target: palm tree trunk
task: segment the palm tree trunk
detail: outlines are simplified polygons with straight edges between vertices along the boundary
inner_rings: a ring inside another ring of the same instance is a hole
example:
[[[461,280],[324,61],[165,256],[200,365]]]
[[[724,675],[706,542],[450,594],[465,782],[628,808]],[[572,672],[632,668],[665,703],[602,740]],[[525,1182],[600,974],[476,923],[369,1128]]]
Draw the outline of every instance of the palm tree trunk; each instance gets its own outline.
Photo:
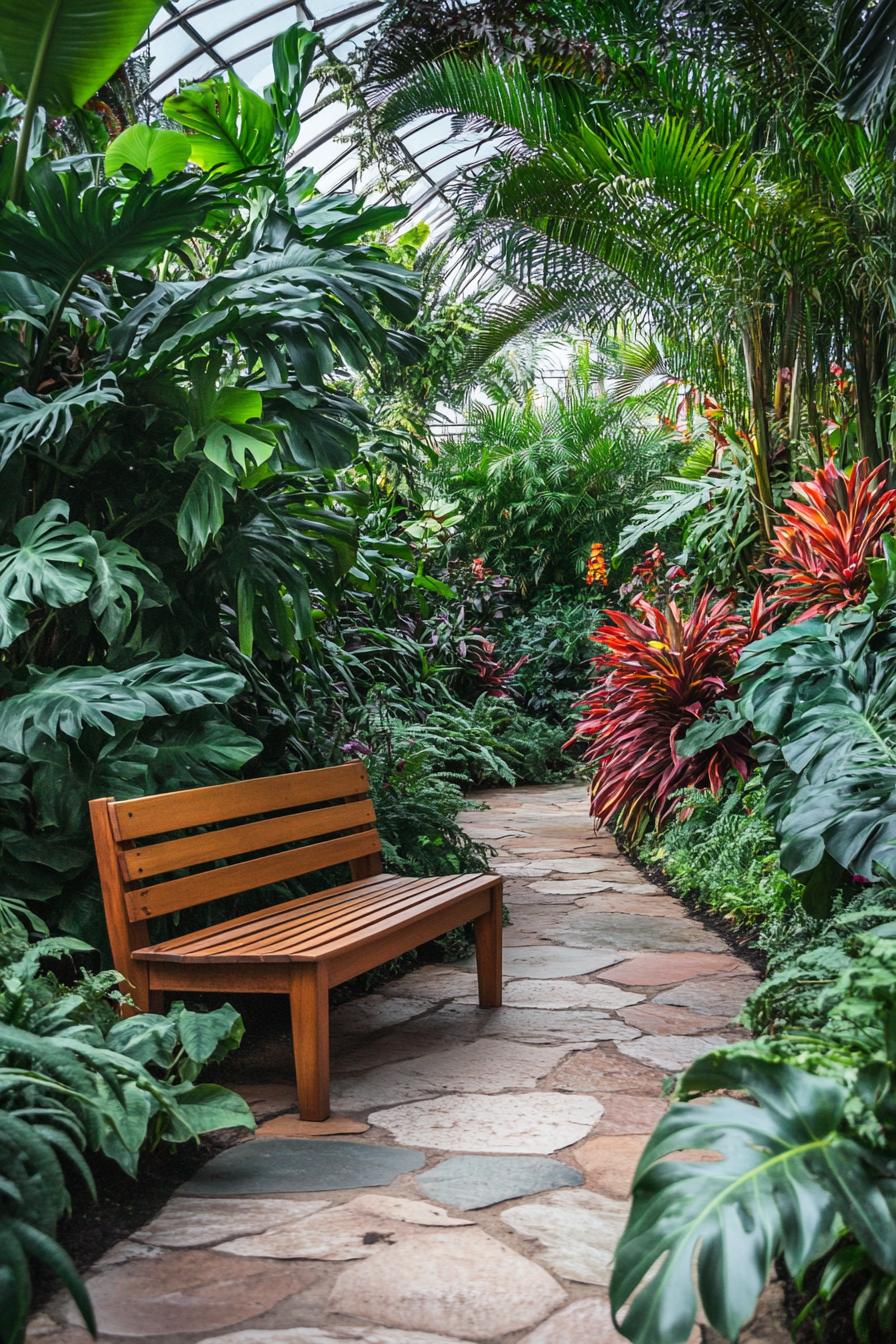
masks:
[[[742,330],[743,349],[752,411],[753,433],[751,447],[758,504],[758,519],[763,540],[767,542],[771,539],[774,508],[770,479],[771,442],[768,421],[766,391],[766,362],[762,332],[761,319],[754,315]]]

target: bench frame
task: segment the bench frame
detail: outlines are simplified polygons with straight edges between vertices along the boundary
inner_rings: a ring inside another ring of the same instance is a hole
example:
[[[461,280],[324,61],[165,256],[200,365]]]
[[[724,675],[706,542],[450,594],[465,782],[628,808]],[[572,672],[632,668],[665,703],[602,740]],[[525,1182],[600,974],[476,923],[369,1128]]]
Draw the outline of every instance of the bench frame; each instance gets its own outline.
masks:
[[[113,964],[130,981],[136,1010],[161,1012],[165,991],[287,994],[289,998],[299,1111],[302,1119],[320,1121],[329,1115],[329,989],[471,920],[474,925],[480,1007],[499,1007],[502,993],[502,879],[492,873],[431,879],[395,879],[383,873],[381,848],[363,764],[352,764],[117,802],[112,797],[92,800],[90,812]],[[350,864],[352,881],[154,945],[148,932],[151,918],[344,863]],[[323,903],[349,899],[356,926],[369,914],[370,926],[344,934],[332,917],[319,942],[303,950],[280,946],[271,951],[239,951],[240,929],[266,917],[280,929],[302,935],[304,917],[320,920]],[[197,873],[165,879],[165,874],[210,864]],[[308,842],[271,853],[271,847],[297,840]],[[337,837],[318,843],[318,837],[337,829]],[[229,820],[237,825],[207,828]]]

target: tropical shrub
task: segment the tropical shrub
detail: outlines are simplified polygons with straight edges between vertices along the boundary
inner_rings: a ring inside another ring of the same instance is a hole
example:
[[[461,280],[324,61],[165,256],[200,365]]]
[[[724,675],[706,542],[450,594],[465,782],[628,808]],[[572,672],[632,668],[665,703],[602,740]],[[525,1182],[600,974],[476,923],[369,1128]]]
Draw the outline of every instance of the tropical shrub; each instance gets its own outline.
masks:
[[[576,727],[575,739],[585,742],[584,761],[596,767],[591,794],[591,813],[606,825],[614,819],[624,830],[640,835],[651,820],[661,823],[670,819],[677,808],[677,794],[685,787],[708,788],[717,793],[730,768],[746,779],[751,769],[750,741],[744,731],[722,736],[686,757],[676,749],[690,727],[708,717],[733,694],[732,680],[740,651],[765,618],[761,601],[755,601],[748,621],[737,612],[731,599],[716,599],[705,593],[687,616],[672,602],[664,612],[641,601],[636,616],[610,610],[607,621],[592,637],[602,650],[594,660],[595,685],[580,701],[585,713]]]
[[[677,475],[666,478],[641,502],[619,540],[617,563],[647,537],[663,537],[667,549],[675,550],[676,558],[669,568],[687,568],[696,587],[711,585],[722,590],[733,586],[750,591],[757,585],[753,565],[760,551],[761,535],[756,516],[753,488],[753,465],[739,439],[726,440],[722,448],[706,437],[695,444],[685,439],[690,452]],[[770,488],[776,502],[782,486],[773,481]]]
[[[548,588],[521,612],[508,616],[495,630],[498,646],[505,660],[517,668],[512,683],[513,695],[528,715],[553,723],[570,724],[573,705],[587,676],[592,652],[591,636],[601,620],[602,610],[594,595],[577,589]]]
[[[366,451],[398,452],[394,438],[381,438],[352,392],[356,376],[410,353],[401,328],[416,309],[412,277],[370,239],[403,215],[398,207],[367,207],[354,197],[315,198],[312,174],[288,167],[299,131],[298,105],[318,39],[296,26],[274,43],[275,83],[261,96],[235,80],[214,80],[183,90],[167,104],[167,117],[186,129],[133,125],[110,143],[104,169],[82,154],[54,163],[55,142],[44,134],[5,214],[0,245],[0,424],[2,428],[0,532],[0,647],[4,650],[0,769],[3,858],[10,900],[35,900],[46,923],[98,939],[102,926],[85,825],[85,799],[105,792],[125,796],[234,777],[252,760],[257,771],[321,762],[312,725],[315,692],[329,684],[318,635],[323,613],[337,610],[345,592],[372,586],[385,573],[410,586],[409,546],[375,522],[374,535],[364,533],[372,495],[353,473]],[[49,32],[45,68],[70,70],[85,56],[63,60],[60,31]],[[20,87],[20,73],[4,66],[22,53],[4,46],[0,75]],[[51,85],[36,79],[30,91],[39,102]],[[2,134],[19,127],[13,107]],[[67,111],[86,85],[62,99]],[[107,24],[122,40],[128,24]]]
[[[765,791],[756,772],[745,781],[731,773],[718,795],[699,789],[684,790],[679,798],[680,812],[660,831],[646,834],[639,851],[642,862],[661,867],[672,889],[692,898],[701,906],[719,913],[737,925],[754,928],[785,917],[798,905],[802,886],[782,868],[774,830],[765,813]]]
[[[721,704],[717,719],[694,726],[680,750],[687,756],[730,738],[736,742],[748,726],[760,739],[754,748],[766,788],[765,809],[781,846],[781,864],[805,884],[803,900],[814,915],[827,913],[834,893],[852,875],[868,880],[893,863],[896,766],[893,747],[896,718],[892,668],[896,652],[896,544],[889,538],[882,540],[883,557],[871,561],[869,601],[863,607],[839,611],[826,621],[817,616],[782,627],[742,651],[734,679],[741,689],[738,704]]]
[[[684,1344],[694,1324],[698,1295],[708,1322],[727,1340],[734,1341],[752,1315],[775,1258],[782,1255],[791,1274],[798,1278],[832,1252],[821,1279],[821,1294],[829,1296],[853,1275],[866,1290],[857,1303],[859,1338],[868,1338],[869,1327],[893,1328],[896,1265],[896,1147],[891,1010],[889,1047],[884,1060],[872,1059],[833,1078],[762,1057],[761,1050],[717,1051],[688,1068],[678,1083],[681,1098],[729,1089],[747,1094],[748,1101],[725,1096],[700,1105],[674,1104],[655,1129],[636,1170],[632,1212],[618,1248],[610,1288],[611,1303],[617,1315],[628,1305],[619,1328],[635,1344]],[[665,1160],[684,1149],[704,1153],[708,1161]],[[858,1111],[874,1131],[871,1138],[854,1122]]]
[[[795,498],[786,502],[781,523],[775,526],[771,554],[772,563],[765,572],[773,578],[770,596],[779,603],[802,607],[798,620],[832,613],[862,602],[871,582],[868,561],[881,555],[883,534],[892,529],[896,510],[896,489],[887,488],[888,468],[884,463],[872,470],[865,458],[845,473],[831,459],[807,481],[793,484]]]
[[[469,429],[460,440],[443,444],[432,478],[440,493],[456,503],[464,518],[458,540],[465,553],[483,556],[490,566],[511,577],[523,595],[534,595],[544,584],[581,582],[585,577],[592,544],[599,541],[611,555],[632,503],[668,464],[673,450],[667,431],[642,424],[638,410],[595,395],[586,387],[575,387],[564,396],[554,394],[543,404],[472,406]]]
[[[647,1316],[658,1333],[666,1321],[673,1344],[695,1304],[689,1266],[699,1238],[700,1294],[708,1319],[727,1339],[735,1339],[740,1324],[750,1316],[773,1258],[782,1254],[808,1299],[802,1315],[816,1321],[818,1338],[829,1338],[819,1317],[845,1297],[857,1340],[889,1339],[896,1321],[896,1264],[892,1255],[896,1204],[893,1194],[896,1109],[892,1090],[896,1014],[896,892],[878,887],[840,899],[832,918],[822,923],[793,915],[771,949],[769,976],[747,1003],[742,1020],[760,1035],[704,1057],[679,1079],[676,1095],[681,1099],[734,1088],[745,1091],[756,1105],[726,1099],[699,1106],[675,1105],[655,1131],[636,1176],[635,1203],[610,1291],[619,1310],[649,1265],[668,1251],[661,1287],[645,1286],[635,1315],[624,1318],[623,1334],[647,1344]],[[724,1156],[722,1162],[653,1164],[661,1157],[686,1148]],[[724,1268],[732,1256],[752,1267],[734,1290]],[[664,1214],[652,1229],[649,1223],[664,1199]],[[763,1218],[750,1217],[760,1200]]]
[[[59,1218],[70,1210],[69,1176],[74,1173],[90,1194],[96,1190],[84,1152],[100,1153],[136,1177],[141,1150],[164,1143],[195,1141],[205,1132],[237,1126],[253,1128],[252,1114],[243,1099],[219,1086],[196,1082],[202,1068],[237,1047],[244,1031],[241,1020],[230,1004],[208,1013],[195,1013],[176,1003],[165,1016],[150,1013],[116,1021],[112,988],[120,978],[112,971],[95,977],[82,972],[71,986],[44,969],[90,949],[73,939],[51,939],[28,946],[22,933],[9,933],[0,943],[0,1152],[4,1154],[0,1201],[0,1244],[4,1248],[0,1282],[4,1338],[15,1344],[22,1338],[30,1299],[28,1258],[41,1260],[70,1290],[89,1328],[94,1328],[90,1304],[69,1259],[53,1239]]]

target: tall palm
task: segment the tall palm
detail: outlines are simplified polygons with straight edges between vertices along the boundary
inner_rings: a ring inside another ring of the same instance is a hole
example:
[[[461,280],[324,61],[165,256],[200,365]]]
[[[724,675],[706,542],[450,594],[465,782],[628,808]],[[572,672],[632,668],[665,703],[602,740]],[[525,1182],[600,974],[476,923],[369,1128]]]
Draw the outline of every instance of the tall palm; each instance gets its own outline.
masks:
[[[466,29],[459,33],[456,7],[429,4],[427,12],[452,10],[453,44],[448,50],[440,30],[410,68],[406,38],[398,57],[386,38],[370,62],[369,81],[382,91],[386,124],[401,125],[424,113],[449,110],[489,135],[493,154],[462,183],[459,195],[466,244],[503,266],[527,298],[499,314],[484,338],[493,344],[529,323],[583,321],[606,327],[626,318],[656,332],[690,379],[721,401],[750,442],[761,522],[767,534],[772,508],[771,476],[777,456],[811,439],[822,453],[825,422],[837,398],[830,365],[847,365],[854,382],[851,432],[857,452],[879,462],[891,449],[894,426],[888,375],[895,346],[891,234],[896,212],[892,161],[882,132],[842,121],[836,108],[837,64],[822,60],[836,9],[830,0],[804,5],[774,0],[760,12],[740,0],[661,6],[652,0],[625,6],[548,0],[535,8],[544,20],[527,48],[509,23],[503,49],[490,28],[487,52],[477,35],[475,5]]]

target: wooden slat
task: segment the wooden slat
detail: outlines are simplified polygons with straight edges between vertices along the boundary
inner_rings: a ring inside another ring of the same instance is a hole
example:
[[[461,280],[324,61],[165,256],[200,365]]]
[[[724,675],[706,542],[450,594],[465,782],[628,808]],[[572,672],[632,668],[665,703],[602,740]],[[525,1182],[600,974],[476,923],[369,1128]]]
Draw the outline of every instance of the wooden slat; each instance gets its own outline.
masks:
[[[264,814],[368,793],[368,779],[365,767],[359,761],[343,765],[227,784],[154,795],[114,804],[111,809],[119,840],[130,840]]]
[[[403,904],[439,895],[440,891],[430,884],[424,892],[419,890],[420,879],[406,879],[404,885],[384,892],[378,891],[374,897],[369,893],[361,893],[357,898],[319,912],[311,920],[299,917],[275,927],[262,930],[258,938],[253,937],[251,928],[246,929],[241,940],[234,938],[230,945],[217,945],[212,953],[215,957],[233,952],[277,959],[284,953],[291,956],[309,949],[316,950],[339,931],[361,930],[377,916],[376,912],[387,911]]]
[[[398,929],[393,928],[361,940],[349,943],[346,947],[331,949],[324,961],[330,985],[334,986],[376,967],[407,950],[420,945],[483,914],[490,897],[486,891],[480,891],[438,907],[426,909],[411,922]],[[279,969],[276,965],[267,964],[264,971],[277,975]]]
[[[356,946],[394,937],[396,941],[383,960],[387,960],[423,940],[422,937],[409,942],[402,934],[408,927],[429,920],[439,912],[454,908],[457,918],[445,928],[452,928],[487,911],[489,902],[488,883],[483,881],[450,894],[443,899],[419,904],[392,912],[375,922],[366,926],[361,935],[348,934],[330,942],[323,948],[316,950],[314,957],[304,954],[309,959],[328,959],[346,953]]]
[[[348,893],[353,893],[363,885],[365,889],[386,882],[393,882],[406,880],[389,875],[382,875],[376,878],[365,880],[364,884],[351,882],[319,892],[307,894],[270,905],[248,915],[240,915],[207,928],[180,935],[151,947],[145,946],[140,950],[140,956],[147,955],[166,954],[196,940],[204,943],[208,939],[243,929],[248,918],[260,922],[281,917],[289,912],[305,908],[307,904]]]
[[[368,800],[301,812],[283,814],[266,820],[197,833],[177,839],[120,851],[125,880],[142,882],[152,876],[188,868],[241,854],[248,854],[311,838],[332,835],[337,832],[369,827],[376,819],[372,803]]]
[[[396,880],[401,885],[364,883],[356,893],[344,888],[339,893],[341,904],[319,905],[309,913],[302,907],[292,909],[287,918],[272,922],[269,915],[256,927],[258,916],[249,914],[231,922],[222,936],[223,927],[200,931],[136,953],[139,960],[188,964],[267,963],[324,958],[421,917],[488,892],[495,882],[493,875],[466,875],[424,879],[404,878]]]
[[[206,954],[210,955],[243,947],[265,937],[269,931],[296,924],[300,919],[303,924],[322,908],[332,908],[338,904],[356,903],[370,898],[372,894],[369,884],[365,883],[361,890],[343,889],[318,893],[295,902],[287,902],[220,925],[181,936],[158,945],[155,951],[161,955],[186,951],[191,955]],[[393,878],[375,889],[377,893],[382,889],[392,890],[410,879]]]
[[[179,878],[126,892],[124,896],[131,920],[144,920],[279,882],[348,861],[354,857],[379,850],[377,831],[371,830],[309,845]]]
[[[432,904],[455,897],[460,889],[460,879],[455,876],[438,879],[415,879],[409,887],[380,896],[375,900],[363,900],[355,906],[325,913],[325,917],[307,925],[298,921],[292,930],[276,931],[259,945],[258,950],[266,955],[276,955],[284,951],[290,954],[319,953],[332,941],[344,937],[363,937],[366,928],[381,919],[388,917],[399,909],[408,909],[420,903]]]

